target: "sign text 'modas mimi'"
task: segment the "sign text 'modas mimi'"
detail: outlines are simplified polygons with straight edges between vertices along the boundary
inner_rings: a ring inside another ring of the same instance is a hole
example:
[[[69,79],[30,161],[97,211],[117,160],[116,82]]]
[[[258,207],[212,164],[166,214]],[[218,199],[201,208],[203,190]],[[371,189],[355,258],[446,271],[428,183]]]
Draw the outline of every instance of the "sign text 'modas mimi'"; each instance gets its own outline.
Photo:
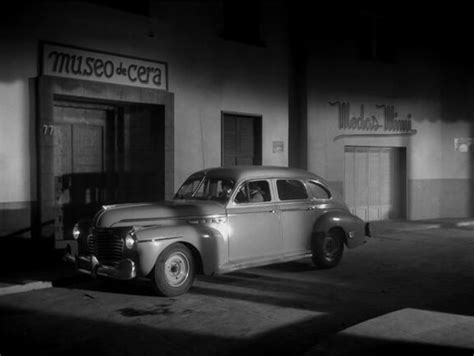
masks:
[[[330,102],[329,105],[338,107],[338,128],[344,130],[359,130],[375,132],[379,131],[392,132],[408,133],[412,132],[411,118],[411,114],[407,115],[406,119],[399,119],[398,115],[393,105],[376,105],[377,109],[382,110],[382,118],[376,115],[366,116],[364,104],[361,104],[358,115],[351,116],[350,103],[337,101],[335,102]]]

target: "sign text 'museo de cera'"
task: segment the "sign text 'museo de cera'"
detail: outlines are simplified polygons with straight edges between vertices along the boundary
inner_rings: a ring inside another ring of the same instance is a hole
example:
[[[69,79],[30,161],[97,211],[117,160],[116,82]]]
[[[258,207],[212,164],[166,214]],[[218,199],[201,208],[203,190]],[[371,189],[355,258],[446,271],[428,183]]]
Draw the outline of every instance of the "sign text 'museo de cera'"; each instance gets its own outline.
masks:
[[[57,45],[49,44],[43,44],[43,51],[42,74],[49,75],[87,80],[142,87],[157,89],[167,90],[167,70],[166,63],[120,56]]]

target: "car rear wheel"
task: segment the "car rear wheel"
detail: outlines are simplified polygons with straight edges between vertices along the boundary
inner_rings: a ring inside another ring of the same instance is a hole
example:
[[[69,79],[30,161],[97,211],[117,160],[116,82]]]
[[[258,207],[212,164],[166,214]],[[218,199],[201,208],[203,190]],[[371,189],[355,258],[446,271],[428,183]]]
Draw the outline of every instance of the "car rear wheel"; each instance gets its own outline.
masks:
[[[330,268],[334,267],[339,264],[343,254],[344,245],[342,237],[337,232],[333,231],[328,231],[330,232],[316,234],[313,238],[312,256],[312,260],[314,265],[319,268]]]
[[[155,265],[153,276],[153,282],[155,290],[159,295],[170,297],[178,296],[187,292],[191,286],[193,282],[195,274],[195,269],[193,257],[191,251],[184,245],[180,243],[176,243],[165,249],[159,256]]]

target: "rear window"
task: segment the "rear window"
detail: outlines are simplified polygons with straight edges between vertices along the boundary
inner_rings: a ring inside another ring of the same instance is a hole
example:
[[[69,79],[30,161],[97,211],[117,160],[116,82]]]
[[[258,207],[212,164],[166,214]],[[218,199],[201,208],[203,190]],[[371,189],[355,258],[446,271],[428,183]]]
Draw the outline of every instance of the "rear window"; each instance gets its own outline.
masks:
[[[311,181],[310,180],[307,184],[309,190],[312,196],[313,197],[317,199],[328,199],[332,198],[330,193],[326,188],[319,184],[315,182]]]
[[[301,181],[297,180],[277,180],[277,185],[278,195],[280,200],[298,200],[307,199],[308,197],[305,186]]]

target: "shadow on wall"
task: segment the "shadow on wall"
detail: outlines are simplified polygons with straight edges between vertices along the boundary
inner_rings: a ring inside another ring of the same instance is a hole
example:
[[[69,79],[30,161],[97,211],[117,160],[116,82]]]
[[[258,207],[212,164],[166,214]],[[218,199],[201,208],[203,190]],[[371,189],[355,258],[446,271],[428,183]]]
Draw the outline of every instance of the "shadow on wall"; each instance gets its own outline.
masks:
[[[2,51],[0,57],[0,83],[9,84],[19,81],[24,81],[27,76],[23,73],[31,73],[32,76],[36,72],[36,62],[31,60],[37,56],[37,39],[33,36],[26,34],[30,31],[34,31],[34,18],[28,18],[28,16],[38,15],[38,11],[34,10],[38,4],[33,1],[14,1],[9,9],[2,12],[4,16],[0,16],[0,42],[2,45]]]
[[[466,123],[468,128],[464,133],[459,130],[455,133],[460,137],[451,137],[445,138],[452,141],[450,148],[456,150],[455,154],[462,159],[462,155],[470,156],[465,160],[469,166],[467,169],[468,175],[466,185],[465,183],[466,191],[462,194],[468,201],[466,214],[472,218],[474,215],[474,144],[473,140],[474,135],[474,69],[468,64],[459,64],[454,65],[448,61],[443,78],[441,92],[441,112],[443,120],[447,123]],[[441,204],[443,204],[443,197],[441,197]],[[458,138],[458,142],[454,141]]]
[[[468,117],[469,122],[470,120],[470,133],[469,138],[471,139],[471,143],[469,147],[469,151],[468,153],[470,156],[469,162],[470,164],[470,177],[471,181],[470,185],[471,189],[469,193],[468,198],[470,202],[470,217],[474,217],[474,108],[471,107]],[[472,100],[470,100],[471,105],[474,105]],[[474,87],[474,83],[472,86]]]

